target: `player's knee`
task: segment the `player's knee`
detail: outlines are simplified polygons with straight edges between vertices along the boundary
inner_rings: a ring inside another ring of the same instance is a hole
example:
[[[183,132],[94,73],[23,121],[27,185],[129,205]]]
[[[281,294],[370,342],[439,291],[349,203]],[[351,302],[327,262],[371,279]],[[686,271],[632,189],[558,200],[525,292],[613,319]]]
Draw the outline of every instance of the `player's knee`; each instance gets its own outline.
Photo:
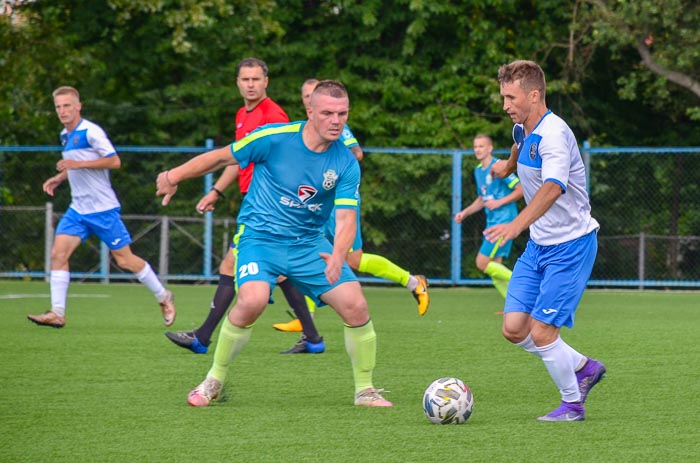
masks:
[[[476,266],[481,272],[485,272],[486,269],[491,259],[481,254],[478,254],[476,259],[475,262]]]
[[[363,297],[359,297],[357,298],[351,298],[342,300],[342,302],[335,304],[337,305],[333,308],[341,314],[348,314],[352,319],[363,318],[368,312],[368,305],[366,299]]]
[[[64,266],[68,262],[70,255],[67,251],[52,249],[51,254],[51,259],[52,267],[55,268]]]
[[[527,337],[528,332],[519,327],[503,324],[502,329],[502,334],[505,339],[514,344],[521,342]]]
[[[362,255],[362,251],[354,251],[349,253],[348,254],[346,260],[346,261],[350,267],[354,270],[359,270]]]

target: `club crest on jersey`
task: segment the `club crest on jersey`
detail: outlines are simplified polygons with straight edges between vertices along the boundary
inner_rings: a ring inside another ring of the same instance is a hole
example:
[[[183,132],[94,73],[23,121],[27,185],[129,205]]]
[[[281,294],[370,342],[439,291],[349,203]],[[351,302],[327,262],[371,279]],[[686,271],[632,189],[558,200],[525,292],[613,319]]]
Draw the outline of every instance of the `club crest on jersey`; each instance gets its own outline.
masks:
[[[298,189],[297,195],[301,203],[305,203],[309,200],[313,198],[317,193],[317,191],[314,187],[306,185],[300,185]]]
[[[337,174],[334,170],[330,169],[323,174],[324,179],[323,182],[323,188],[326,190],[331,190],[335,185],[338,178]]]
[[[529,150],[529,156],[531,160],[534,160],[536,158],[537,154],[538,147],[537,143],[534,143],[530,145]]]

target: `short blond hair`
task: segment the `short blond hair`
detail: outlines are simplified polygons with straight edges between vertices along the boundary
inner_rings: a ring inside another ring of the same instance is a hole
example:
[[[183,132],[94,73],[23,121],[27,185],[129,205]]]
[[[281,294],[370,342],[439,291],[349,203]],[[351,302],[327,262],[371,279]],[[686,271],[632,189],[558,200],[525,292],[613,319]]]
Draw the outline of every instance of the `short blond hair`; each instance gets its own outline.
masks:
[[[69,95],[73,96],[78,100],[76,101],[80,101],[80,95],[78,91],[74,88],[69,86],[62,86],[54,90],[52,94],[54,98],[61,95]]]

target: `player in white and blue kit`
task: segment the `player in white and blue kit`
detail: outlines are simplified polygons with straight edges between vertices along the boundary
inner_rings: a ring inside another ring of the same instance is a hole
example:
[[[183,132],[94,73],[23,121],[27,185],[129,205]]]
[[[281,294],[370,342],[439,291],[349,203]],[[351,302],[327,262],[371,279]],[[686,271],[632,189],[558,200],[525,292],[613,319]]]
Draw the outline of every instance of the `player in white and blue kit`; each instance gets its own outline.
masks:
[[[507,340],[542,359],[561,396],[561,405],[546,415],[539,417],[539,421],[579,421],[585,418],[584,403],[591,388],[601,380],[607,370],[603,364],[576,351],[560,337],[561,326],[573,327],[575,313],[591,273],[597,252],[597,231],[600,225],[592,216],[586,185],[585,169],[574,134],[565,122],[545,107],[546,85],[543,70],[533,61],[515,61],[500,68],[498,74],[504,109],[515,123],[513,134],[518,151],[512,153],[508,161],[496,163],[492,169],[493,174],[502,178],[517,170],[527,205],[513,221],[488,228],[483,232],[490,242],[512,240],[529,227],[530,237],[525,250],[515,265],[506,298],[502,331]]]
[[[474,170],[474,176],[477,192],[477,196],[471,204],[455,215],[455,223],[462,223],[465,218],[479,211],[484,210],[486,215],[486,228],[498,224],[511,222],[517,215],[517,201],[523,197],[518,177],[513,173],[502,179],[492,175],[491,168],[499,160],[493,156],[493,143],[490,136],[483,134],[477,134],[474,139],[474,154],[479,163]],[[502,263],[504,258],[509,258],[512,246],[512,241],[501,243],[492,243],[484,238],[476,257],[476,267],[489,276],[498,292],[505,298],[512,271]]]
[[[28,316],[29,320],[39,325],[61,328],[65,325],[66,300],[70,281],[69,259],[81,242],[94,234],[108,246],[118,266],[135,274],[140,282],[146,285],[160,303],[165,325],[170,326],[174,321],[176,313],[172,293],[164,288],[148,262],[133,254],[130,247],[132,240],[120,216],[121,206],[109,180],[109,169],[119,169],[121,161],[108,137],[101,127],[81,117],[81,105],[78,91],[71,87],[59,87],[53,94],[56,112],[64,127],[59,137],[63,146],[62,160],[57,163],[58,174],[47,180],[43,185],[43,190],[52,197],[55,189],[67,179],[70,185],[72,201],[68,209],[57,225],[51,256],[51,269],[50,280],[52,309],[42,314]]]
[[[286,276],[293,284],[317,303],[333,307],[345,323],[345,345],[351,360],[355,382],[355,405],[379,407],[392,406],[371,383],[376,357],[376,336],[361,287],[345,260],[356,234],[356,217],[359,200],[360,169],[356,159],[339,139],[349,113],[349,100],[344,85],[334,81],[321,81],[313,93],[307,121],[266,125],[231,145],[205,153],[171,170],[161,173],[157,180],[157,195],[164,196],[163,205],[167,204],[180,182],[229,165],[256,163],[251,185],[238,217],[237,264],[238,299],[222,325],[212,367],[204,381],[188,395],[188,404],[195,406],[206,406],[219,395],[230,364],[250,338],[252,326],[265,308],[279,275]],[[334,207],[336,211],[336,238],[333,245],[320,233]]]

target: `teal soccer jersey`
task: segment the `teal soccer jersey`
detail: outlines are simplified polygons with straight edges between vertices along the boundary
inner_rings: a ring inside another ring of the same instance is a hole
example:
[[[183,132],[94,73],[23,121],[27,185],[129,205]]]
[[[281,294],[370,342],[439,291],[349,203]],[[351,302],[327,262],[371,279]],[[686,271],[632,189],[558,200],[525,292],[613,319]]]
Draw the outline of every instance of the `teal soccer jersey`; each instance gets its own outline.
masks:
[[[267,124],[231,145],[232,154],[244,169],[250,162],[256,164],[250,189],[244,200],[238,218],[238,222],[253,230],[281,237],[301,238],[306,237],[314,238],[318,236],[323,226],[327,221],[334,207],[358,209],[360,176],[359,164],[349,149],[339,140],[331,144],[325,152],[313,152],[306,147],[302,139],[302,131],[306,122],[299,121],[285,124]]]
[[[484,169],[481,164],[474,169],[474,176],[477,188],[477,194],[485,201],[503,198],[512,192],[513,188],[520,182],[516,175],[512,174],[503,179],[491,176],[491,167],[499,160],[493,156],[491,164]],[[484,207],[486,215],[486,228],[494,225],[511,222],[518,214],[516,202],[512,202],[493,210]]]

